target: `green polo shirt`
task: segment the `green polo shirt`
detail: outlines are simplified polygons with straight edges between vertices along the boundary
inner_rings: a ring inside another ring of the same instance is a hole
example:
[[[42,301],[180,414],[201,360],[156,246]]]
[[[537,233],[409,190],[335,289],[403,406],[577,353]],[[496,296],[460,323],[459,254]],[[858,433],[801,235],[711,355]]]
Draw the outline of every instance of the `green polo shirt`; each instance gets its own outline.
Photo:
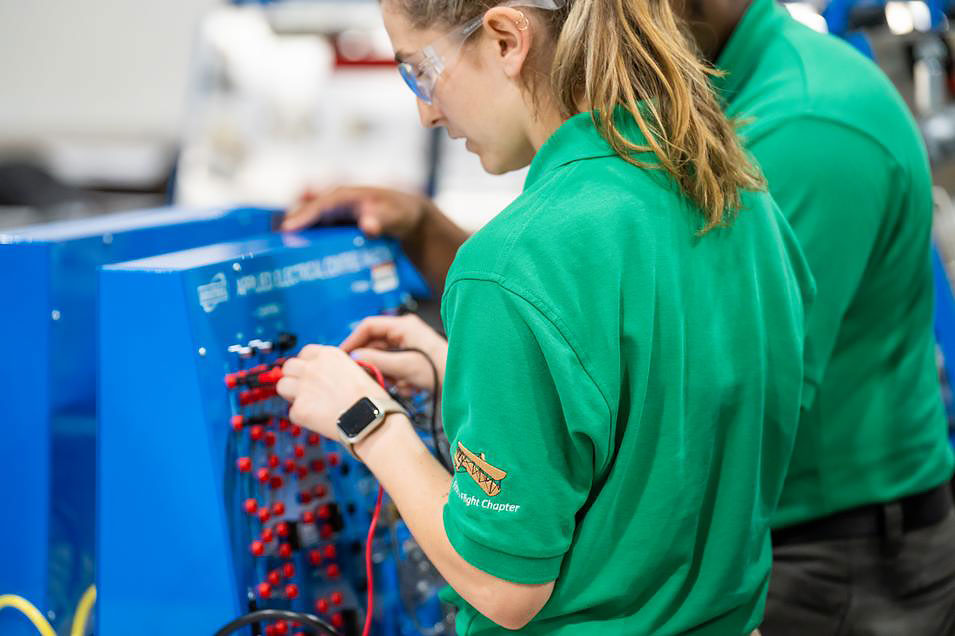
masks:
[[[538,150],[520,197],[462,246],[448,276],[441,312],[449,339],[443,415],[456,471],[442,520],[451,544],[467,562],[502,579],[530,585],[557,580],[550,601],[521,633],[546,635],[683,634],[743,636],[760,623],[770,567],[769,517],[776,503],[794,438],[803,378],[804,307],[812,295],[812,282],[791,231],[767,193],[744,193],[744,209],[730,227],[699,235],[702,216],[662,170],[639,169],[617,157],[585,114],[572,117]],[[457,625],[460,636],[506,633],[455,596],[460,608]],[[627,137],[641,141],[630,119]]]
[[[927,490],[948,480],[954,467],[937,377],[933,328],[933,286],[930,253],[932,213],[931,175],[919,133],[902,99],[877,66],[837,38],[816,33],[795,21],[774,0],[754,0],[716,64],[728,74],[718,84],[730,115],[749,119],[742,136],[766,173],[770,191],[798,236],[819,290],[808,324],[807,364],[816,400],[800,420],[796,448],[773,526],[790,525],[860,505],[886,501]]]

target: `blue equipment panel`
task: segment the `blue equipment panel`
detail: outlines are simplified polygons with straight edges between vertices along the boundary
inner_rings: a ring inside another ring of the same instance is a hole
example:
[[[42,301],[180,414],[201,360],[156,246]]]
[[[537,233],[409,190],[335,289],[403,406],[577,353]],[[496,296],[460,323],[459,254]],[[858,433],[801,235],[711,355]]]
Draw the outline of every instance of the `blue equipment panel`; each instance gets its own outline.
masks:
[[[365,543],[378,486],[370,472],[335,443],[294,427],[287,421],[287,404],[274,394],[275,368],[307,343],[337,344],[365,316],[398,312],[413,293],[427,288],[391,241],[365,239],[356,229],[332,228],[292,235],[266,235],[245,242],[217,245],[107,267],[101,272],[100,351],[100,419],[98,441],[98,633],[104,636],[164,634],[209,634],[253,608],[286,609],[318,615],[343,635],[360,634],[366,610]],[[387,501],[372,545],[375,599],[373,635],[442,634],[447,627],[436,592],[441,582]],[[280,635],[296,631],[280,621],[236,632]]]
[[[0,577],[0,593],[19,593],[39,608],[61,633],[68,628],[73,610],[86,587],[93,583],[96,374],[96,290],[99,265],[258,234],[271,228],[273,211],[249,208],[230,211],[159,209],[28,227],[0,234],[0,285],[4,298],[0,329],[12,340],[10,349],[25,355],[5,355],[0,362],[0,381],[9,397],[5,408],[0,449],[0,481],[4,488],[4,511],[0,525],[0,542],[4,547]],[[35,634],[35,628],[13,611],[0,612],[0,635]]]

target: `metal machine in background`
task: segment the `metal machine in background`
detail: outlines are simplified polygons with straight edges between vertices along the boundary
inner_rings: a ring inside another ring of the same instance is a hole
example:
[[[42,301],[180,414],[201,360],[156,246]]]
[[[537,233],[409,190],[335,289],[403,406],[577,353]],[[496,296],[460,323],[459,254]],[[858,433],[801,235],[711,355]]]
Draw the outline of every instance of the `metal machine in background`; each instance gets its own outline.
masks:
[[[95,425],[97,408],[96,317],[97,269],[104,264],[266,232],[271,228],[273,211],[249,208],[233,210],[151,210],[36,226],[0,233],[0,287],[4,295],[0,326],[7,335],[9,353],[0,362],[0,380],[7,396],[0,442],[0,482],[4,487],[4,504],[0,519],[0,542],[4,547],[0,576],[0,594],[18,594],[36,606],[62,634],[69,629],[74,607],[94,580]],[[35,629],[11,610],[0,612],[0,635],[17,636],[35,635]],[[144,314],[152,310],[152,302],[142,306]]]
[[[336,443],[300,429],[287,420],[287,406],[274,392],[278,364],[308,343],[337,344],[365,316],[398,312],[410,296],[426,289],[392,242],[365,239],[356,229],[332,228],[295,235],[271,235],[108,266],[101,273],[99,482],[98,535],[99,635],[209,634],[254,609],[272,608],[314,614],[342,635],[360,634],[366,610],[365,542],[379,487],[371,474]],[[374,634],[396,636],[441,634],[450,628],[435,592],[442,583],[386,499],[379,528],[370,546],[374,571]],[[289,617],[258,622],[258,631],[235,631],[279,636],[301,632]],[[411,410],[429,419],[429,401],[423,398]],[[424,426],[421,435],[430,443],[432,437]]]

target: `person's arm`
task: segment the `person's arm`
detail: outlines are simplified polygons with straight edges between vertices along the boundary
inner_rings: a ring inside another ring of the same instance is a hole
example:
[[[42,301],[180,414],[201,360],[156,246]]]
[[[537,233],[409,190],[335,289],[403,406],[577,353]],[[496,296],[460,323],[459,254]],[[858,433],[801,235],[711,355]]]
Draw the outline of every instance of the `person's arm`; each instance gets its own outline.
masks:
[[[285,231],[300,230],[321,222],[324,215],[341,215],[345,209],[352,214],[359,228],[369,236],[376,237],[383,234],[400,240],[408,256],[433,287],[438,297],[442,293],[447,275],[458,249],[470,236],[452,221],[428,198],[423,195],[376,187],[356,186],[335,188],[323,191],[306,191],[295,205],[286,214],[280,228]]]
[[[443,292],[447,276],[458,250],[469,237],[469,234],[455,224],[430,200],[426,200],[421,220],[414,230],[402,241],[402,245],[409,257],[433,287],[436,295],[440,296]]]
[[[518,629],[531,620],[549,600],[553,587],[553,580],[542,583],[526,584],[512,582],[488,573],[471,565],[450,544],[443,522],[443,511],[447,502],[452,478],[432,456],[404,415],[392,413],[380,427],[355,447],[356,454],[363,460],[392,498],[413,535],[436,568],[462,597],[487,618],[508,629]],[[337,439],[337,421],[339,414],[363,397],[389,398],[387,394],[339,348],[310,345],[283,366],[283,376],[277,386],[278,393],[292,404],[288,415],[291,421],[331,439]]]
[[[479,612],[497,624],[508,629],[519,629],[528,623],[549,600],[554,583],[524,585],[507,581],[480,570],[463,559],[449,542],[443,521],[443,511],[448,499],[452,478],[431,454],[403,415],[391,415],[382,428],[355,447],[356,454],[365,462],[395,503],[409,529],[432,563],[452,587]]]

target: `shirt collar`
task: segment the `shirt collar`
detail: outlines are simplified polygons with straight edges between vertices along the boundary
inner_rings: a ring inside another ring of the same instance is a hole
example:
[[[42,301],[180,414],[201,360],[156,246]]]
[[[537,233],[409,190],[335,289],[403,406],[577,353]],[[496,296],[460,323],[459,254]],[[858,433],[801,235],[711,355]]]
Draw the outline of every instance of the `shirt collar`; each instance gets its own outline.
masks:
[[[544,175],[562,166],[578,161],[596,158],[616,156],[615,151],[600,134],[593,121],[591,112],[576,114],[564,122],[539,149],[532,162],[523,187],[525,192],[542,179]],[[645,138],[632,118],[623,107],[617,107],[615,118],[618,128],[632,143],[645,144]],[[651,155],[650,159],[640,156],[641,160],[652,160],[652,153],[643,153]]]
[[[752,76],[771,40],[778,37],[786,23],[788,12],[775,0],[753,0],[750,6],[737,26],[717,59],[716,67],[725,73],[722,77],[714,78],[713,85],[717,92],[726,102],[730,102],[740,88]]]

